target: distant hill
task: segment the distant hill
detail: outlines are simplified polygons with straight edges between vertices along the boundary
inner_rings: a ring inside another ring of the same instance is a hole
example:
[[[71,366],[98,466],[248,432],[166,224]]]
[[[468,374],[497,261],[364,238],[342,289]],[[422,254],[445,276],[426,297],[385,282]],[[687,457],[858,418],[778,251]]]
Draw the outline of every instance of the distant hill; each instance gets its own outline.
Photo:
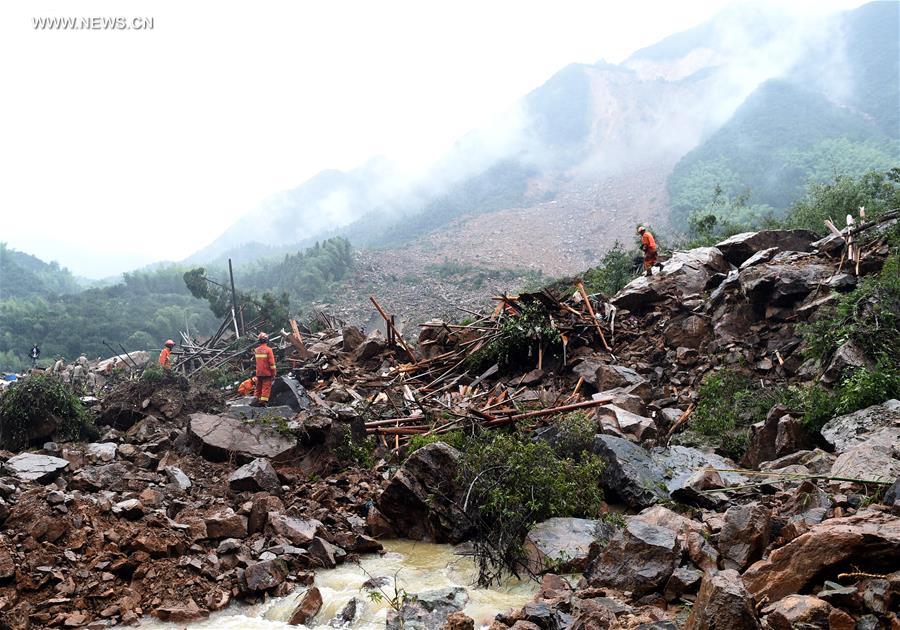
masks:
[[[56,261],[47,263],[32,255],[9,248],[5,243],[0,243],[0,300],[14,298],[47,297],[53,295],[74,294],[81,290],[78,281],[68,269],[61,267]]]
[[[750,190],[755,202],[782,209],[793,201],[808,181],[886,167],[897,159],[897,86],[897,2],[877,2],[825,19],[793,18],[775,8],[753,4],[733,6],[703,24],[638,51],[623,63],[570,64],[525,96],[503,116],[463,137],[445,156],[413,180],[407,179],[381,158],[348,172],[325,171],[294,189],[274,196],[225,231],[213,244],[191,257],[188,262],[279,256],[333,236],[347,237],[355,247],[385,248],[406,247],[438,232],[453,231],[453,238],[428,240],[456,244],[438,255],[452,258],[472,254],[459,249],[459,241],[478,247],[498,247],[493,221],[478,221],[476,217],[501,213],[510,233],[528,233],[528,224],[566,225],[543,236],[548,252],[584,252],[584,257],[565,254],[574,272],[599,251],[632,233],[636,221],[683,223],[693,210],[704,207],[718,184],[730,195]],[[519,248],[492,252],[508,266],[530,266]],[[574,234],[591,241],[580,248],[571,240]],[[565,261],[549,261],[546,268],[562,268]],[[662,190],[655,182],[669,178]]]
[[[668,182],[673,222],[683,225],[691,212],[707,204],[717,184],[729,196],[750,192],[752,201],[782,210],[798,198],[809,182],[828,181],[838,174],[857,175],[873,170],[886,170],[900,163],[900,89],[898,85],[900,50],[900,3],[877,1],[841,15],[830,24],[825,37],[804,53],[783,77],[766,81],[748,97],[730,120],[677,163]]]

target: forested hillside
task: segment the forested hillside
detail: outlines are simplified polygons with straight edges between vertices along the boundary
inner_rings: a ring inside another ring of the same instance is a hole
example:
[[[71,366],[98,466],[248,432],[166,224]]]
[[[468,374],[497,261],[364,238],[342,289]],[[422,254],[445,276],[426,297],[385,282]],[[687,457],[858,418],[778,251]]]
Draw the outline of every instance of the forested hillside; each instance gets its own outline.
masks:
[[[711,204],[717,188],[728,197],[746,196],[756,206],[767,206],[780,214],[799,198],[808,184],[829,181],[837,175],[856,176],[874,170],[886,170],[900,163],[900,128],[898,122],[900,97],[897,34],[900,29],[900,13],[896,2],[875,2],[843,14],[833,29],[836,38],[809,50],[784,77],[764,82],[723,126],[678,162],[669,179],[671,223],[685,228],[692,213]]]
[[[57,262],[46,263],[31,255],[7,247],[6,243],[0,242],[0,300],[12,298],[24,298],[54,294],[67,294],[76,293],[80,288],[76,280],[69,270],[61,267]]]

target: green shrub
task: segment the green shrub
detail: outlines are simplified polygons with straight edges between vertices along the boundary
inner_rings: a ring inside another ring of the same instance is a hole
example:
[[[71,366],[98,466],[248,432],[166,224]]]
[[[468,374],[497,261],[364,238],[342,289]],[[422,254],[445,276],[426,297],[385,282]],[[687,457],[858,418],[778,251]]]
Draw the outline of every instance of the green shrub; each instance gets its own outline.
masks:
[[[590,294],[599,293],[608,296],[614,295],[637,276],[637,269],[634,264],[634,255],[625,250],[620,242],[616,241],[611,249],[604,254],[599,265],[586,272],[583,279],[586,291]]]
[[[747,434],[749,426],[764,419],[773,405],[790,401],[789,392],[783,388],[757,388],[749,377],[735,370],[726,369],[710,373],[704,378],[698,393],[698,402],[690,423],[692,429],[711,439],[717,450],[736,461],[743,456],[747,446]]]
[[[57,428],[55,434],[57,439],[72,440],[81,437],[83,432],[89,434],[95,431],[90,421],[87,411],[72,390],[60,380],[52,375],[42,374],[25,379],[10,386],[0,397],[0,447],[12,450],[18,450],[28,446],[29,429],[51,418],[55,420]]]
[[[337,430],[339,432],[337,440],[333,450],[335,457],[342,463],[351,463],[363,468],[371,468],[374,464],[374,453],[377,443],[374,437],[370,436],[361,441],[355,441],[351,429],[345,425],[341,425]]]
[[[886,400],[900,396],[900,371],[882,361],[874,369],[860,368],[843,379],[836,391],[836,399],[835,412],[840,415],[848,413],[884,402]]]
[[[167,374],[165,369],[157,363],[151,363],[145,367],[140,376],[141,381],[148,383],[154,384],[162,382],[166,379]]]
[[[508,571],[517,576],[525,569],[522,541],[528,530],[535,524],[552,517],[597,517],[604,496],[598,484],[603,465],[596,455],[585,457],[581,462],[559,457],[550,445],[543,441],[531,441],[520,435],[492,432],[479,440],[471,441],[460,462],[459,484],[466,490],[466,501],[463,507],[474,528],[473,542],[475,559],[479,570],[478,583],[483,586],[500,581]]]
[[[500,317],[498,337],[466,359],[466,366],[472,369],[484,368],[496,363],[504,366],[525,361],[533,351],[536,354],[538,344],[555,345],[561,342],[560,332],[555,326],[547,312],[540,303],[535,302],[525,305],[517,315],[504,314]]]
[[[597,421],[589,414],[582,411],[575,411],[562,416],[555,422],[559,432],[553,443],[553,447],[558,457],[570,459],[577,462],[584,461],[590,458],[597,429]]]

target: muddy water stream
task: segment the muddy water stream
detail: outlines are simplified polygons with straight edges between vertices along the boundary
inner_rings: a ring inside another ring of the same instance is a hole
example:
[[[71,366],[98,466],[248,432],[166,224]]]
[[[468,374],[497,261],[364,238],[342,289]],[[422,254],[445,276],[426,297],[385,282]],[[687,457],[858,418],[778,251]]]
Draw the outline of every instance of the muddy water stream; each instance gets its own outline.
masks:
[[[396,573],[398,586],[409,594],[460,585],[468,590],[469,600],[464,612],[475,619],[476,627],[487,627],[497,612],[520,607],[531,599],[538,589],[537,583],[530,581],[512,581],[502,586],[489,589],[473,588],[476,572],[472,558],[455,555],[452,546],[404,541],[384,541],[387,554],[364,556],[360,566],[350,564],[316,572],[315,584],[320,590],[323,600],[323,607],[310,626],[288,626],[287,621],[306,589],[299,587],[290,595],[255,606],[234,605],[223,611],[211,615],[209,619],[190,625],[191,630],[204,628],[222,630],[292,628],[330,629],[329,623],[353,597],[358,599],[357,618],[352,625],[339,627],[366,630],[383,629],[388,608],[387,603],[373,602],[363,584],[372,577],[389,577],[392,583],[382,587],[386,593],[393,594],[393,577]],[[140,627],[164,629],[184,627],[184,624],[167,624],[146,620]]]

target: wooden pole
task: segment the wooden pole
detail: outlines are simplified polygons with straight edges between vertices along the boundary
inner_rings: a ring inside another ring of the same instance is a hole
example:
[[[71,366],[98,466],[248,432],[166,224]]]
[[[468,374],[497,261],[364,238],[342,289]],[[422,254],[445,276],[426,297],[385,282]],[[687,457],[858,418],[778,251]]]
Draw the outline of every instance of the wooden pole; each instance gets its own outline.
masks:
[[[409,356],[413,362],[417,362],[418,358],[408,346],[402,336],[398,333],[391,320],[373,296],[370,296],[370,300],[390,328],[392,329],[397,341]]]
[[[233,274],[232,261],[229,257],[228,262],[232,299],[232,316],[234,323],[237,338],[240,338],[242,331],[238,326],[236,316],[239,311],[237,305],[236,294]],[[243,321],[243,316],[241,312],[241,318]]]
[[[590,301],[582,282],[578,281],[577,287],[581,295],[584,300],[589,313],[595,325],[605,349],[610,352],[612,351],[606,340],[599,322],[594,312]]]

